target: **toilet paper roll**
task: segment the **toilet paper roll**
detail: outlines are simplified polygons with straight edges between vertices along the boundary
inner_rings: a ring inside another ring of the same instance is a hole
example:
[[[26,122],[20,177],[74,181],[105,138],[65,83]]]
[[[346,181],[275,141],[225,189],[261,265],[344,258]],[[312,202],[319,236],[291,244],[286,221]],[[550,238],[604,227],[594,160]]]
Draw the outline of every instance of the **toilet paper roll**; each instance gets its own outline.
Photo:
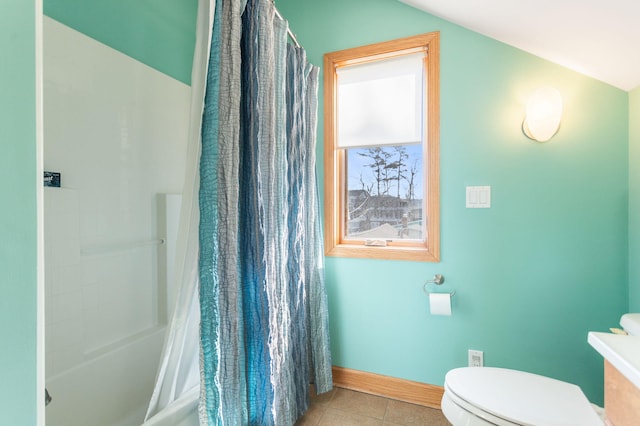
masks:
[[[429,293],[429,299],[430,311],[432,315],[440,315],[451,316],[451,293]]]

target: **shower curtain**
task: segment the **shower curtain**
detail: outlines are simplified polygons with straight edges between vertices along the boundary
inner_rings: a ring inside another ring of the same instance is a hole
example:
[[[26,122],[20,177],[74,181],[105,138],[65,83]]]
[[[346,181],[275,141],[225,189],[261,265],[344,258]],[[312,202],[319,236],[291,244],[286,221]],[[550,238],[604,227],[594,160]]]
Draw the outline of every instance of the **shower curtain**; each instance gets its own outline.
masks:
[[[206,425],[291,425],[307,410],[311,380],[320,394],[332,388],[327,305],[323,276],[323,255],[315,167],[315,135],[317,111],[318,68],[308,64],[304,50],[287,44],[287,22],[276,16],[274,4],[268,0],[201,0],[199,10],[199,31],[194,62],[194,91],[203,74],[196,75],[196,66],[207,71],[200,138],[193,132],[191,140],[200,140],[199,173],[188,178],[190,190],[198,186],[198,194],[184,201],[183,208],[190,212],[184,226],[187,232],[180,299],[170,329],[148,418],[187,392],[194,374],[178,374],[170,369],[187,367],[193,373],[194,344],[183,327],[192,326],[199,316],[192,312],[194,296],[199,288],[200,340],[199,351],[200,423]],[[194,224],[198,222],[197,266],[193,258]],[[194,95],[194,117],[203,96]],[[208,65],[202,60],[209,46]]]

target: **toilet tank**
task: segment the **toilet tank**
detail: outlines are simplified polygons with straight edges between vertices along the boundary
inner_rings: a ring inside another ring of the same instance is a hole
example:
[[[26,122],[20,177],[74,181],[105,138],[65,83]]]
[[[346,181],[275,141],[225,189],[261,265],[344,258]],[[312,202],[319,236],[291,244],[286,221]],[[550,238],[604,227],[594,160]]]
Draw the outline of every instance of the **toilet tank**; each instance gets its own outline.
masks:
[[[640,336],[640,313],[629,313],[622,316],[620,320],[620,324],[623,328],[629,335]]]

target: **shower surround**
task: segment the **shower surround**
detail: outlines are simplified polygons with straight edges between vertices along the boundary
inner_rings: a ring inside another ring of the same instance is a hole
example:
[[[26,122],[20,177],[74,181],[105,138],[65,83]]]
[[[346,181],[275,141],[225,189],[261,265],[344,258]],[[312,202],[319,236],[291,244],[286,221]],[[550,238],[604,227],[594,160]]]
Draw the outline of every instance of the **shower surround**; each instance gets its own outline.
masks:
[[[152,390],[171,305],[171,258],[167,259],[167,241],[164,202],[157,194],[181,192],[184,178],[190,95],[190,87],[45,16],[44,25],[44,170],[61,172],[61,188],[45,188],[45,277],[46,383],[53,400],[46,410],[47,425],[141,425]]]

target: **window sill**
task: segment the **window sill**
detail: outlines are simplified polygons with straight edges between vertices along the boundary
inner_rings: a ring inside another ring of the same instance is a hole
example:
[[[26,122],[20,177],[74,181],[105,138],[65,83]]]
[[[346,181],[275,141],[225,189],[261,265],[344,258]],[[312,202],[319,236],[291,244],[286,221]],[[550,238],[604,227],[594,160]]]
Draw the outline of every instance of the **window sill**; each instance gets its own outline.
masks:
[[[327,245],[325,252],[325,256],[334,257],[359,258],[391,260],[398,260],[428,262],[440,262],[440,253],[431,251],[424,247],[411,247],[383,246],[379,247],[373,246],[354,245],[346,244],[337,244],[330,247]]]

